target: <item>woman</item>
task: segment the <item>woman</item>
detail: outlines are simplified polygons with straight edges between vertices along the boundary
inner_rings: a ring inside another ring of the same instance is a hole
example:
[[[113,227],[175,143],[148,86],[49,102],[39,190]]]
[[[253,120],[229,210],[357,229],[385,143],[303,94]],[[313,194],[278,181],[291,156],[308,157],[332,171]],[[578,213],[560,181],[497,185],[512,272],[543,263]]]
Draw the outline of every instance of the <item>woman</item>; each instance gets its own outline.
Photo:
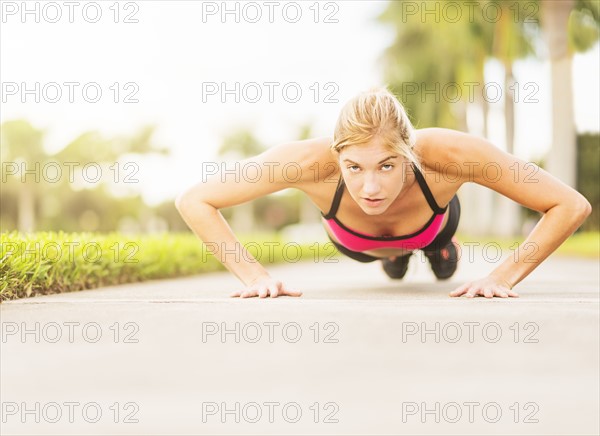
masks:
[[[423,250],[439,280],[449,278],[456,269],[458,258],[454,234],[461,211],[456,192],[465,182],[473,182],[490,188],[531,209],[541,212],[543,216],[522,245],[487,276],[465,284],[451,292],[449,296],[519,297],[512,289],[581,225],[591,212],[591,205],[582,195],[541,169],[532,177],[524,162],[500,150],[482,138],[452,130],[440,128],[414,129],[402,105],[386,88],[376,87],[357,95],[343,107],[332,138],[327,137],[281,144],[240,163],[239,169],[247,175],[216,174],[177,197],[176,205],[184,220],[199,238],[211,247],[213,254],[246,285],[245,289],[232,293],[232,297],[302,296],[270,275],[241,245],[220,213],[218,209],[234,206],[286,188],[303,190],[321,211],[324,226],[329,237],[341,252],[360,262],[382,261],[384,271],[392,278],[402,278],[406,272],[410,256],[415,249]],[[231,261],[231,252],[244,253]]]

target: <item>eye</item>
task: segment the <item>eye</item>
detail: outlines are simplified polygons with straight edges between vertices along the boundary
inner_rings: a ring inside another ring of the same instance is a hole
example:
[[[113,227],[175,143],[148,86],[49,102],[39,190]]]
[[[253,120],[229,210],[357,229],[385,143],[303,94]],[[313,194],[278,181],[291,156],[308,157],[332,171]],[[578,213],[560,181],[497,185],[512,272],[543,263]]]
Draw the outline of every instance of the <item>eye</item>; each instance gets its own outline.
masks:
[[[347,167],[350,171],[351,169],[351,172],[357,172],[352,170],[354,168],[359,169],[359,166],[355,165],[351,165]]]
[[[389,169],[385,171],[391,171],[394,167],[394,165],[392,164],[384,164],[383,163],[382,168],[385,167],[389,167]]]

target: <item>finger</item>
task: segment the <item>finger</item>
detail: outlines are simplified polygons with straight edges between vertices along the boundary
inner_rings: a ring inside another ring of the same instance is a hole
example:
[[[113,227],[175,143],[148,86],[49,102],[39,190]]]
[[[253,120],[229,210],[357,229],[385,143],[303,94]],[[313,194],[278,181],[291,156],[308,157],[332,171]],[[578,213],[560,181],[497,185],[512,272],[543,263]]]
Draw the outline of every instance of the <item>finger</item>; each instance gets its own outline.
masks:
[[[240,296],[242,298],[248,298],[256,296],[258,292],[257,289],[247,289],[249,290],[245,290]]]
[[[261,286],[262,287],[258,288],[258,295],[260,298],[264,298],[269,296],[269,292],[271,292],[271,287]]]
[[[235,291],[230,294],[230,297],[240,297],[240,296],[242,292],[241,290],[237,290],[239,291]]]
[[[498,290],[500,291],[497,291],[496,295],[501,297],[502,298],[508,298],[508,294],[504,291],[502,290]]]
[[[494,291],[490,289],[487,288],[483,290],[483,295],[487,298],[493,298],[494,296]]]
[[[457,297],[463,295],[468,289],[471,285],[470,283],[465,283],[467,284],[464,284],[450,293],[449,295],[453,297]]]
[[[272,284],[271,283],[268,287],[268,293],[266,288],[265,290],[264,297],[266,297],[270,295],[272,296],[274,293],[277,294],[277,289],[276,285]],[[263,297],[261,293],[261,298]]]
[[[267,286],[261,285],[263,286],[259,286],[256,290],[255,296],[259,297],[262,295],[268,296],[269,290]]]
[[[274,285],[270,294],[270,295],[272,298],[276,298],[280,293],[280,288],[282,285],[280,281],[276,281]]]
[[[474,298],[475,296],[480,294],[480,289],[472,287],[470,287],[467,291],[465,295],[466,298]]]
[[[300,291],[289,290],[287,289],[283,289],[282,294],[282,295],[286,295],[295,297],[299,297],[302,296],[303,293]]]
[[[508,290],[508,292],[507,290],[508,296],[518,298],[519,296],[519,294],[512,290]]]

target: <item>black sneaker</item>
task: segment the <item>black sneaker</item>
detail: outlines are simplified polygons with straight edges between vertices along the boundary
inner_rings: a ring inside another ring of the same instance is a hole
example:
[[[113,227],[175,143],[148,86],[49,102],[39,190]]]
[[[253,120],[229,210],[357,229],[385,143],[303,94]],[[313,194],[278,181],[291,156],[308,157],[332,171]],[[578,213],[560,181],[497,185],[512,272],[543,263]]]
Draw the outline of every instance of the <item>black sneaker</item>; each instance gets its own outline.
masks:
[[[388,258],[383,258],[382,261],[383,269],[387,275],[391,278],[396,279],[400,279],[404,277],[408,269],[409,259],[413,252],[403,256],[397,256],[393,262]]]
[[[452,239],[445,247],[438,251],[430,252],[424,252],[425,255],[430,263],[433,272],[437,279],[443,280],[451,277],[455,272],[457,268],[459,255],[458,255],[457,240],[453,237]]]

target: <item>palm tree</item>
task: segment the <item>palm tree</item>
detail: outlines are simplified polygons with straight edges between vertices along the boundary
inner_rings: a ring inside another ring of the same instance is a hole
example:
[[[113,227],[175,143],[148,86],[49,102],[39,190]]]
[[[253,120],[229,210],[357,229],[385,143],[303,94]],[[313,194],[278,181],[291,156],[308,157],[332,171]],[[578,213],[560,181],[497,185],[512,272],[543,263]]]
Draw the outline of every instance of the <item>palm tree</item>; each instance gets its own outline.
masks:
[[[404,0],[390,2],[385,10],[377,17],[378,21],[389,24],[394,28],[396,35],[394,42],[384,51],[378,61],[383,64],[385,82],[399,95],[409,114],[418,127],[436,126],[452,128],[465,128],[464,114],[455,110],[456,106],[450,101],[440,97],[440,93],[435,91],[436,86],[440,88],[447,84],[459,82],[457,65],[468,64],[471,59],[469,54],[474,52],[473,38],[468,38],[468,29],[462,25],[443,21],[428,20],[423,23],[417,19],[406,20],[404,16]],[[435,94],[428,94],[425,90],[433,90]],[[468,67],[461,72],[468,72]]]
[[[42,163],[46,161],[47,155],[43,147],[43,131],[35,128],[28,122],[24,120],[14,120],[3,123],[1,130],[0,148],[4,151],[3,161],[7,170],[11,167],[11,172],[20,170],[24,165],[26,170],[35,170],[36,166],[41,167]],[[23,232],[31,232],[35,228],[36,190],[33,185],[36,181],[35,174],[30,173],[19,176],[21,181],[17,190],[17,228]],[[3,173],[3,180],[6,175],[8,181],[7,175]]]
[[[506,151],[514,155],[515,125],[515,113],[514,108],[515,98],[514,91],[515,79],[513,73],[513,65],[515,61],[535,54],[535,50],[525,22],[531,15],[527,9],[527,4],[516,2],[505,2],[497,0],[492,0],[487,3],[493,3],[501,13],[497,22],[489,23],[493,30],[493,43],[490,55],[500,61],[504,67],[504,82],[503,86]],[[512,236],[518,234],[521,226],[521,208],[518,204],[504,196],[494,194],[494,210],[492,227],[497,235]]]
[[[574,51],[581,52],[589,50],[598,40],[600,21],[600,2],[593,0],[554,0],[540,2],[540,6],[542,30],[546,40],[551,68],[552,86],[552,147],[548,157],[548,167],[549,171],[571,186],[576,187],[576,135],[573,105],[573,94],[572,63]]]

